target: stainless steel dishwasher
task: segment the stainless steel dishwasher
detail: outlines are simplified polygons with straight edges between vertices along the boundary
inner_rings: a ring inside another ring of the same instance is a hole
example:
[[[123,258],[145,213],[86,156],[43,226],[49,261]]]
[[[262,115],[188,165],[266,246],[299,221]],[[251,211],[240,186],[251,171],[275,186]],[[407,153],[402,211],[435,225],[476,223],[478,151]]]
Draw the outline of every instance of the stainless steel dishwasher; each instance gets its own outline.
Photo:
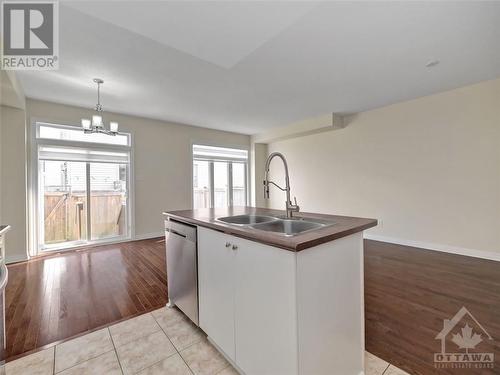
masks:
[[[165,221],[166,254],[169,307],[176,306],[197,325],[199,325],[198,300],[197,256],[197,227],[169,219]]]

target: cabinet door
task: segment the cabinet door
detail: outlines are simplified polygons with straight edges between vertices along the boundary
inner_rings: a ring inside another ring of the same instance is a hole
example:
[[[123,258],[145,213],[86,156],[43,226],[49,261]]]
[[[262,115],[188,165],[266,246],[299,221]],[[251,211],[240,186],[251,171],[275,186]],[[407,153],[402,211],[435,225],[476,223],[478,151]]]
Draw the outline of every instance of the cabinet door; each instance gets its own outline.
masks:
[[[296,266],[296,256],[293,252],[237,238],[235,242],[238,246],[236,257],[235,323],[236,341],[236,364],[248,375],[290,375],[297,374],[298,368],[297,355],[296,282],[295,276]]]
[[[208,335],[225,353],[230,358],[234,360],[235,356],[234,309],[235,263],[235,251],[230,247],[225,246],[226,242],[231,242],[232,237],[210,229],[198,227],[198,259],[199,281],[199,318],[200,326]]]

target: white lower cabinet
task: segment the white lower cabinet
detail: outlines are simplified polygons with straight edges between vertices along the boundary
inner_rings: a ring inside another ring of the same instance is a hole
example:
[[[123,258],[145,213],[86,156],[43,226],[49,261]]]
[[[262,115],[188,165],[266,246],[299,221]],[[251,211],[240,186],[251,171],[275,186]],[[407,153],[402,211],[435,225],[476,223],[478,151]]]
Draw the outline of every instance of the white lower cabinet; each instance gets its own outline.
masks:
[[[296,306],[296,287],[295,282],[296,258],[293,252],[280,249],[231,236],[205,228],[198,228],[200,326],[209,336],[246,375],[293,375],[298,373]]]
[[[198,227],[199,317],[201,327],[215,343],[238,368],[244,375],[359,375],[363,373],[364,344],[363,266],[363,238],[361,232],[310,248],[297,253],[247,240],[205,228]]]
[[[230,237],[218,232],[199,227],[198,232],[198,271],[199,293],[199,320],[200,326],[207,334],[225,353],[230,359],[235,360],[235,325],[234,321],[235,273],[235,253],[230,246],[224,246]]]
[[[235,324],[236,364],[248,375],[297,375],[297,337],[295,279],[295,253],[250,241],[237,239],[238,247],[236,257]]]

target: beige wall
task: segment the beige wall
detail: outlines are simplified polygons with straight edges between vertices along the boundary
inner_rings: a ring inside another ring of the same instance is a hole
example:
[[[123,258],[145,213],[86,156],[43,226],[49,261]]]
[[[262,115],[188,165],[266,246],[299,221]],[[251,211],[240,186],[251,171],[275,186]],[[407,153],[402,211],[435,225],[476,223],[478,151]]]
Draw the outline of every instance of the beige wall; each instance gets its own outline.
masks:
[[[252,193],[251,205],[257,207],[266,207],[268,202],[264,199],[263,192],[263,181],[265,177],[265,164],[267,156],[267,144],[257,143],[252,142],[251,147],[251,164],[252,168],[251,181],[251,186],[254,186]]]
[[[12,229],[6,234],[6,259],[8,262],[20,260],[26,258],[26,210],[25,193],[26,189],[25,156],[25,113],[23,110],[5,106],[0,106],[0,223],[11,225]]]
[[[309,211],[373,217],[382,221],[381,225],[369,231],[373,235],[404,240],[461,247],[500,253],[500,80],[495,80],[359,114],[344,129],[277,142],[266,145],[256,144],[254,157],[256,164],[253,175],[256,206],[263,206],[261,178],[265,156],[272,151],[281,151],[287,156],[290,165],[292,196],[296,195],[303,211]],[[136,235],[145,236],[161,232],[161,210],[179,209],[191,206],[191,171],[190,146],[192,141],[250,147],[249,136],[108,113],[108,118],[119,120],[121,129],[133,133],[135,150],[135,207]],[[2,106],[0,116],[0,221],[14,226],[8,237],[8,260],[24,259],[26,238],[25,120],[24,111]],[[77,125],[82,117],[89,117],[91,110],[34,100],[27,100],[28,128],[31,116],[43,120]],[[282,208],[284,200],[283,193],[273,189],[269,206]],[[277,179],[278,162],[273,160],[272,173]]]
[[[15,71],[7,70],[9,71],[1,70],[0,73],[0,105],[21,109],[25,109],[25,96],[22,88]]]
[[[368,232],[373,235],[408,241],[500,253],[500,80],[494,80],[358,114],[345,129],[268,144],[268,152],[281,151],[287,158],[290,166],[292,196],[296,195],[303,211],[329,213],[378,218],[382,224]],[[284,205],[284,194],[273,188],[270,206],[280,208]],[[282,178],[276,171],[283,168],[273,161],[272,170],[274,178]]]
[[[191,142],[206,142],[214,144],[249,147],[251,142],[249,136],[197,127],[111,113],[105,113],[105,119],[112,119],[120,123],[120,130],[132,133],[134,146],[135,198],[135,237],[146,237],[163,232],[161,211],[166,210],[184,209],[191,207]],[[24,128],[21,132],[16,128],[15,136],[9,127],[7,135],[2,125],[2,144],[8,144],[8,148],[2,151],[2,160],[14,158],[16,175],[16,181],[5,185],[2,175],[2,192],[7,188],[12,195],[7,195],[7,191],[1,195],[13,199],[9,204],[14,205],[20,214],[19,233],[26,230],[24,210],[26,193],[24,178],[19,178],[18,173],[24,173],[24,146],[19,137],[24,137]],[[33,119],[78,126],[81,118],[91,116],[92,111],[87,109],[41,101],[28,99],[26,103],[27,125],[29,131]],[[25,255],[25,248],[17,245],[7,249],[11,259],[17,259]],[[17,243],[22,244],[27,238],[23,236]]]

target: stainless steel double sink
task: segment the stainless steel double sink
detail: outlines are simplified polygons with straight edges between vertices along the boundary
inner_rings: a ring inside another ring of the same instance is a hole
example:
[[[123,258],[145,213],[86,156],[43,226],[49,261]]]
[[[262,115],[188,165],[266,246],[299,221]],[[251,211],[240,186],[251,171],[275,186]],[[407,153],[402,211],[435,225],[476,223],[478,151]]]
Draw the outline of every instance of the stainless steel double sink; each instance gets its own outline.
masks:
[[[275,233],[286,236],[293,236],[306,232],[330,226],[335,224],[334,222],[321,219],[304,217],[296,217],[290,218],[274,216],[260,215],[237,215],[235,216],[221,217],[216,220],[229,224],[247,227],[258,230]]]

